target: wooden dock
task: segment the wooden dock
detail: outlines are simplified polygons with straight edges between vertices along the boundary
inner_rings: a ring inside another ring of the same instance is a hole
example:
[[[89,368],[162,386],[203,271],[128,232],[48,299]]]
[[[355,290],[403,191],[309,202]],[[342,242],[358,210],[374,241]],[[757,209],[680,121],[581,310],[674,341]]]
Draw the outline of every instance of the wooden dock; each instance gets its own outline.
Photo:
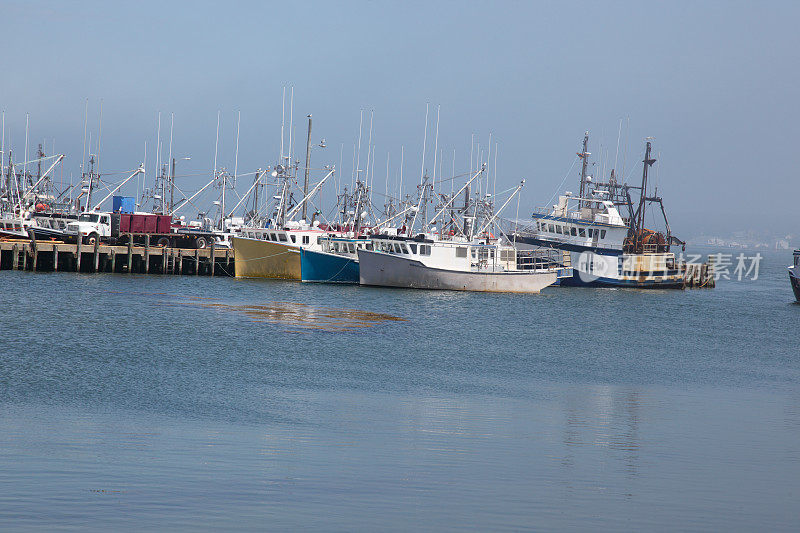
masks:
[[[96,272],[189,275],[224,276],[234,276],[233,249],[211,247],[203,249],[170,248],[158,246],[114,245],[99,243],[92,245],[78,243],[74,244],[52,241],[20,240],[0,240],[0,270],[59,271],[92,273]]]

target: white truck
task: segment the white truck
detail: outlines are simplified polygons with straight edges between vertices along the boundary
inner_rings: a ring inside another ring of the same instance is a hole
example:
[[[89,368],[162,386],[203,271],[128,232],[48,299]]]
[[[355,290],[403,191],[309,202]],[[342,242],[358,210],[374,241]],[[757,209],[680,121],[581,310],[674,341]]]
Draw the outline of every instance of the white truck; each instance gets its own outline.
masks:
[[[82,213],[77,220],[68,224],[64,231],[66,238],[91,245],[101,242],[107,242],[111,244],[126,244],[130,240],[139,246],[148,242],[158,246],[203,249],[219,240],[214,233],[195,229],[172,227],[172,216],[146,213],[122,214],[121,213],[95,212]]]

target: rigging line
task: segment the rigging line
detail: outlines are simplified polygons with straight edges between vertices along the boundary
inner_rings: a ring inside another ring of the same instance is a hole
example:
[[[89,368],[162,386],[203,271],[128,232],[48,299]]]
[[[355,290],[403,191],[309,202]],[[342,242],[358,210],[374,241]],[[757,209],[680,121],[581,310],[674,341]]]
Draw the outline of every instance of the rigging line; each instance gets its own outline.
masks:
[[[576,156],[572,163],[572,164],[562,180],[561,184],[557,188],[555,193],[551,197],[545,206],[549,206],[555,197],[562,188],[567,178],[572,171],[575,164],[579,158]]]

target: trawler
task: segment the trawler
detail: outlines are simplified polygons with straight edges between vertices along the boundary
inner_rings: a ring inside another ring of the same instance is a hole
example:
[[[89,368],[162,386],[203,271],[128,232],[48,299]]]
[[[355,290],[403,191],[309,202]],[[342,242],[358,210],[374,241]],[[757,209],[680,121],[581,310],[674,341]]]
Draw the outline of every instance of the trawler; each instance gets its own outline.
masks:
[[[800,249],[798,249],[793,251],[793,265],[788,268],[791,285],[797,302],[800,303]]]
[[[523,245],[556,249],[570,252],[574,276],[560,281],[560,285],[648,288],[683,288],[684,281],[670,246],[686,244],[672,235],[662,200],[658,195],[648,196],[648,170],[656,161],[651,155],[652,146],[649,139],[646,144],[641,187],[617,183],[613,169],[608,182],[595,181],[587,174],[588,156],[588,131],[584,138],[583,151],[577,154],[582,160],[579,195],[575,196],[568,192],[559,197],[558,203],[549,210],[536,210],[532,215],[533,225],[515,233],[514,239]],[[658,203],[667,231],[661,232],[645,228],[645,215],[648,205]],[[638,203],[634,204],[631,192],[638,196]]]

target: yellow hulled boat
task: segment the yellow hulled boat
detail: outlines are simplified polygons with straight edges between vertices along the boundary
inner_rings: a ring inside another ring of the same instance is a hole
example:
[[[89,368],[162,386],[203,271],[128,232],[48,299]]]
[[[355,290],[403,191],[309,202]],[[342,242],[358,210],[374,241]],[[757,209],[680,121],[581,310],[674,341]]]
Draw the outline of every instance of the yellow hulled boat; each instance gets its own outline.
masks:
[[[235,277],[240,278],[262,278],[301,280],[300,250],[299,246],[292,246],[288,244],[244,237],[233,237],[232,242],[234,253]]]

